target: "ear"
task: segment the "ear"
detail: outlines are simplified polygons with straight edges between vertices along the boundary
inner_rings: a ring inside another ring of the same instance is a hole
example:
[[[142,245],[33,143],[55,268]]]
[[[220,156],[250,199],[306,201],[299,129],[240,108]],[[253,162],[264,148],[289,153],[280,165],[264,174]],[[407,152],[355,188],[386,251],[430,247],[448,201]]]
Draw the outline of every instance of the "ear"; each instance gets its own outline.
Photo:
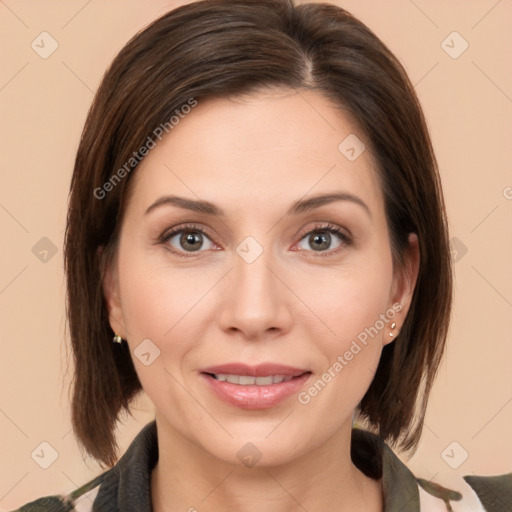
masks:
[[[401,308],[393,310],[399,311],[393,320],[396,324],[395,336],[388,338],[386,334],[384,338],[383,344],[387,344],[393,341],[403,324],[410,307],[419,271],[420,260],[419,243],[418,238],[416,233],[409,233],[408,246],[404,253],[404,267],[395,270],[393,280],[393,284],[391,298],[391,305],[396,304],[400,304]]]
[[[127,339],[127,330],[125,326],[124,318],[119,295],[119,287],[116,262],[112,262],[103,252],[105,247],[100,245],[97,249],[97,255],[101,263],[100,267],[104,269],[102,281],[102,286],[104,295],[107,305],[110,325],[113,331],[124,339]]]

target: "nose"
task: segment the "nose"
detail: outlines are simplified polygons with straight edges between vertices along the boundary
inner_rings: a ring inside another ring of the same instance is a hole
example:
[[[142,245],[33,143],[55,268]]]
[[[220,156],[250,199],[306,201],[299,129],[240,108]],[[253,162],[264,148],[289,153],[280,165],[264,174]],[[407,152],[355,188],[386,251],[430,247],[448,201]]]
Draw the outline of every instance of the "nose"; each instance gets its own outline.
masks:
[[[255,261],[249,263],[237,254],[234,254],[234,267],[226,277],[222,291],[223,296],[218,317],[220,326],[225,332],[238,333],[241,338],[253,341],[263,340],[279,336],[290,329],[292,324],[291,300],[293,296],[284,283],[286,279],[280,273],[279,268],[269,251],[264,250]]]

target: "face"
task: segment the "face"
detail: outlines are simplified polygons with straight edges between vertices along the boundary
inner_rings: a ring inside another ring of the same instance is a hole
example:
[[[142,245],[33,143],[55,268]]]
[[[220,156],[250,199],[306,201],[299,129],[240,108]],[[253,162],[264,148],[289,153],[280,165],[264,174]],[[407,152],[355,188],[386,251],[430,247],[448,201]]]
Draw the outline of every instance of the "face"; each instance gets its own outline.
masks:
[[[159,429],[207,457],[239,464],[246,451],[262,454],[261,464],[282,464],[324,445],[351,429],[353,412],[370,385],[384,345],[394,340],[388,333],[398,331],[407,313],[417,273],[417,251],[411,250],[409,274],[393,267],[383,196],[368,148],[355,158],[362,146],[354,146],[355,136],[364,143],[365,138],[348,116],[317,93],[279,90],[240,99],[223,99],[200,102],[143,160],[132,177],[130,195],[122,225],[116,257],[104,281],[112,329],[127,340],[141,384],[156,407]],[[325,200],[311,201],[322,195],[332,195]],[[209,204],[199,208],[199,200]]]

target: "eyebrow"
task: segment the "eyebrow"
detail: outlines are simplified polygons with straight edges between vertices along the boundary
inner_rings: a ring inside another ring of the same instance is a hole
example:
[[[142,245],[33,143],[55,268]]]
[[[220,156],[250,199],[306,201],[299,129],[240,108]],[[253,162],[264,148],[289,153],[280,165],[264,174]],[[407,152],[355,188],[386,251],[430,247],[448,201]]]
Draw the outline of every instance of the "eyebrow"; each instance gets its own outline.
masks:
[[[371,213],[369,208],[365,202],[357,196],[346,192],[338,192],[336,193],[320,194],[304,200],[299,200],[292,204],[286,214],[287,216],[305,213],[330,203],[338,201],[349,201],[362,207],[371,218]],[[147,208],[145,215],[149,213],[153,210],[164,205],[172,205],[181,208],[209,215],[221,217],[225,218],[226,214],[222,209],[210,202],[202,200],[197,200],[176,196],[167,195],[160,198]]]

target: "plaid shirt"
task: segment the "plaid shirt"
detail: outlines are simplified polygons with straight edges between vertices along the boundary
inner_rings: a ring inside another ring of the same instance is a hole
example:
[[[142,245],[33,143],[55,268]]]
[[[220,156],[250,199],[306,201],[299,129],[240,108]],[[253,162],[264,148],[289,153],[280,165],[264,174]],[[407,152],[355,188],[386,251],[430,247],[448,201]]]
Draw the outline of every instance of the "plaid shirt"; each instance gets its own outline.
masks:
[[[410,471],[379,436],[359,428],[354,428],[352,434],[351,456],[354,463],[363,473],[372,478],[382,478],[384,506],[384,512],[512,512],[512,473],[496,476],[464,476],[458,490],[452,490],[416,477]],[[150,484],[151,472],[158,459],[157,429],[155,419],[141,430],[117,464],[84,485],[66,495],[55,495],[43,497],[24,505],[13,512],[152,512]],[[188,510],[197,510],[193,506]]]

